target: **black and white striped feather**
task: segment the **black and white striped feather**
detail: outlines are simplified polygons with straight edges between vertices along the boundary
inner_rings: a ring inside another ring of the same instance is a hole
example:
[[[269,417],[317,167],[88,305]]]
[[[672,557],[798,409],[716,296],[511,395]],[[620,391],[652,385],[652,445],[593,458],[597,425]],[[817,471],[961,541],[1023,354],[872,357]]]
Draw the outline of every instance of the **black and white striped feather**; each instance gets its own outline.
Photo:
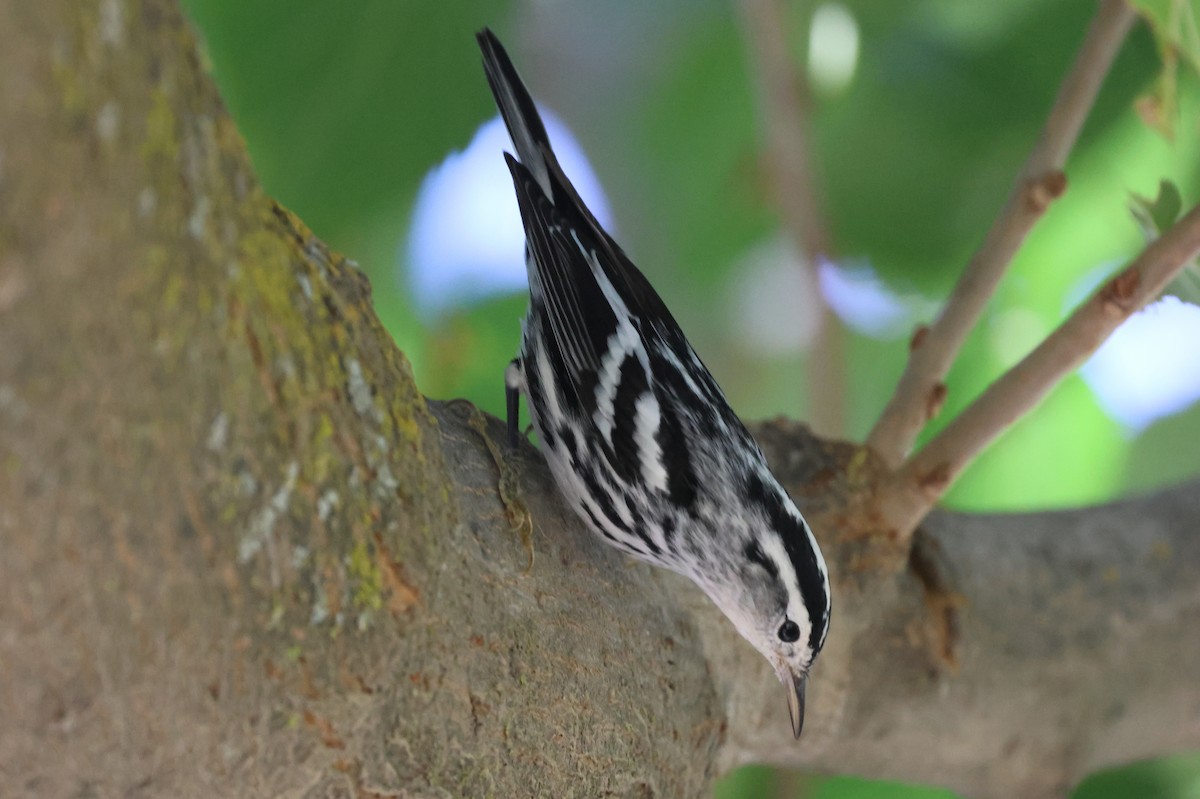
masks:
[[[789,676],[799,691],[799,714],[803,713],[803,680],[827,636],[831,605],[827,570],[810,528],[766,465],[764,457],[657,293],[586,207],[558,164],[537,109],[501,45],[489,30],[478,34],[487,78],[518,155],[506,154],[527,238],[526,254],[530,297],[519,356],[510,372],[509,391],[523,390],[556,483],[579,516],[605,540],[633,556],[683,574],[698,583],[774,666],[787,685]],[[510,399],[510,430],[515,430],[515,394]]]

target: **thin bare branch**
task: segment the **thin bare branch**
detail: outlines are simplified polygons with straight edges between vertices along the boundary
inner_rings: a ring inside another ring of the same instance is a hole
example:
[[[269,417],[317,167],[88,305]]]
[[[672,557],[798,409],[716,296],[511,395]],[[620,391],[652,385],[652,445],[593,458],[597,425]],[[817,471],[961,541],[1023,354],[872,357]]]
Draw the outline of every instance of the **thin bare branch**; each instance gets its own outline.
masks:
[[[1131,314],[1159,295],[1180,270],[1200,253],[1200,205],[1195,207],[1164,235],[1148,246],[1131,265],[1103,286],[1042,343],[994,383],[963,412],[898,470],[892,482],[882,490],[879,503],[890,527],[902,532],[910,532],[970,461],[1010,425],[1033,408],[1061,379],[1085,361]]]
[[[810,267],[811,291],[817,294],[816,268],[832,251],[828,228],[811,161],[807,93],[787,45],[783,4],[778,0],[739,0],[748,55],[755,71],[775,201],[789,236]],[[845,394],[841,326],[823,302],[817,304],[820,315],[817,334],[807,357],[807,380],[809,396],[809,420],[813,428],[827,435],[842,435],[845,431]]]
[[[909,362],[889,402],[865,442],[893,467],[902,461],[925,424],[940,410],[946,374],[1024,239],[1049,206],[1067,188],[1063,167],[1104,79],[1136,15],[1124,0],[1102,0],[1074,63],[1063,82],[1040,137],[1020,173],[1004,208],[959,280],[936,322],[914,336]]]

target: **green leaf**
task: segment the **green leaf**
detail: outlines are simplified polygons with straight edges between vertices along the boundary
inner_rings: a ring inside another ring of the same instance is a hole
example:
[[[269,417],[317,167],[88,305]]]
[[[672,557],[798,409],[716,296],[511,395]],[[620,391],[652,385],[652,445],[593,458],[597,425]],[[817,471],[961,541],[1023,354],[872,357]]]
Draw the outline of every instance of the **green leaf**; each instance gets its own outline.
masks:
[[[1180,60],[1195,73],[1200,74],[1200,26],[1197,21],[1200,16],[1200,0],[1131,0],[1132,6],[1147,23],[1155,38],[1162,62],[1162,70],[1152,89],[1138,100],[1137,108],[1145,123],[1168,139],[1173,138],[1175,121],[1178,113],[1177,74]]]
[[[1160,183],[1158,195],[1152,200],[1146,197],[1131,193],[1130,211],[1147,242],[1153,242],[1175,224],[1182,212],[1182,198],[1178,187],[1171,181],[1163,179]],[[1181,272],[1164,290],[1163,295],[1175,296],[1186,302],[1200,305],[1200,263],[1194,260],[1183,268]]]
[[[1197,21],[1200,17],[1200,0],[1131,0],[1131,5],[1146,21],[1159,44],[1162,53],[1172,52],[1183,60],[1200,75],[1200,26]]]
[[[1164,179],[1160,181],[1158,196],[1152,199],[1131,192],[1130,210],[1148,244],[1158,238],[1176,222],[1180,215],[1182,207],[1182,199],[1178,187],[1171,181]]]

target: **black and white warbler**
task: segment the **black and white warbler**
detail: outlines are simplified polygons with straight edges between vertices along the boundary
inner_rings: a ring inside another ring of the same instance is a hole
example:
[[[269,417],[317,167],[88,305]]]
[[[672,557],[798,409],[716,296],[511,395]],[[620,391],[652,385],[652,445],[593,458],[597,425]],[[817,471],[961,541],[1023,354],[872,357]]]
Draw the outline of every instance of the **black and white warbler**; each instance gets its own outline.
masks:
[[[498,39],[487,28],[478,34],[487,78],[520,160],[506,153],[525,230],[530,300],[519,354],[506,371],[508,431],[511,446],[517,442],[519,391],[526,395],[535,428],[558,487],[578,515],[604,540],[635,557],[693,579],[770,663],[785,686],[794,734],[799,737],[803,724],[806,677],[827,635],[831,606],[827,568],[809,526],[767,466],[763,454],[653,288],[585,206],[558,163],[535,105]]]

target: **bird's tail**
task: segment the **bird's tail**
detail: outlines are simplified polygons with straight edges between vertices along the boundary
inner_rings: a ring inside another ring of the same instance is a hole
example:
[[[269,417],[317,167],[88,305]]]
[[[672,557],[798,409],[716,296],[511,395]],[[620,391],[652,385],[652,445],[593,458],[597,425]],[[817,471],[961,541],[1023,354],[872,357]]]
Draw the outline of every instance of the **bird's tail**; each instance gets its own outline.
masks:
[[[523,83],[504,48],[495,35],[486,27],[476,35],[483,57],[483,63],[490,87],[521,162],[538,182],[547,196],[553,196],[550,178],[551,164],[554,157],[544,125],[531,96]]]

